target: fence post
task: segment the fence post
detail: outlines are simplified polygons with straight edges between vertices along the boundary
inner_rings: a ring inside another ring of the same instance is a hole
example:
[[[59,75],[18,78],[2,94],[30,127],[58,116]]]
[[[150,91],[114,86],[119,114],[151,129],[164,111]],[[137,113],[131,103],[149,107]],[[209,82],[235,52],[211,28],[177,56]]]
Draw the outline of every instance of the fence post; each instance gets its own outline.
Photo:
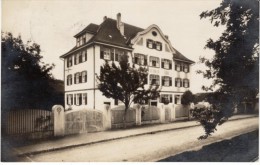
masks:
[[[52,108],[53,115],[54,121],[54,136],[64,136],[65,128],[65,117],[64,110],[63,106],[59,105],[54,105]]]
[[[107,104],[104,104],[104,109],[105,109],[104,113],[104,117],[105,121],[104,124],[105,122],[104,126],[106,130],[108,130],[112,128],[111,117],[112,119],[111,112],[111,106]]]
[[[160,118],[160,123],[165,123],[165,105],[163,103],[159,103],[158,105]]]
[[[170,121],[174,121],[176,118],[176,110],[175,109],[176,107],[174,103],[170,103],[170,112],[171,110],[170,115],[171,113],[170,117]]]
[[[133,106],[136,111],[136,125],[141,125],[141,110],[142,106],[139,104],[137,104]]]

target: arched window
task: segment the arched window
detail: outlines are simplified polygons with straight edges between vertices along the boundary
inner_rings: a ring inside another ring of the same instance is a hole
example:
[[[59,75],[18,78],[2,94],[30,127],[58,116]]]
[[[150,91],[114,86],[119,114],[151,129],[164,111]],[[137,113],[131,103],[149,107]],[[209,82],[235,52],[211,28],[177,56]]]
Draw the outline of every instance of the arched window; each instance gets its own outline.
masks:
[[[87,81],[87,71],[83,71],[81,74],[82,78],[82,83],[88,82]]]
[[[72,85],[72,75],[71,74],[67,76],[67,85]]]

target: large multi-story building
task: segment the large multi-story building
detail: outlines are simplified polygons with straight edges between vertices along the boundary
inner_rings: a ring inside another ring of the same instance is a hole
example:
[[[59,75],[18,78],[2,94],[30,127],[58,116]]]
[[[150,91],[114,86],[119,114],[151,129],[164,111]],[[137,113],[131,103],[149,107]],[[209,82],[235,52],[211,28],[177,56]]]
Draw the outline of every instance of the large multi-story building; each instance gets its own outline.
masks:
[[[84,107],[100,110],[104,108],[104,104],[109,104],[113,107],[118,105],[118,101],[107,98],[99,91],[97,87],[96,74],[100,75],[100,68],[106,61],[113,61],[116,63],[120,60],[120,56],[124,54],[128,55],[131,63],[142,66],[149,66],[148,85],[153,84],[161,86],[160,98],[153,100],[153,105],[157,102],[164,102],[167,100],[175,104],[181,104],[181,96],[190,86],[190,76],[191,66],[194,62],[188,59],[174,48],[169,40],[168,36],[164,35],[158,26],[154,24],[145,29],[124,23],[121,20],[121,14],[118,12],[116,20],[110,18],[104,17],[103,21],[100,25],[90,24],[80,32],[74,36],[76,39],[76,46],[60,57],[64,59],[65,104],[65,108],[80,109]]]

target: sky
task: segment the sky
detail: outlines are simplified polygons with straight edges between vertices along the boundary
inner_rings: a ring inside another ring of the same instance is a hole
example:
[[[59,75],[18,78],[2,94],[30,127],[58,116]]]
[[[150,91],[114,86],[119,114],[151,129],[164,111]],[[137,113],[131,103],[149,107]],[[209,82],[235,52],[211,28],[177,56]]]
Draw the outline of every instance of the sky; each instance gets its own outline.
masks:
[[[15,36],[21,35],[24,42],[30,40],[35,42],[41,46],[43,62],[56,65],[52,72],[55,78],[63,80],[63,61],[59,57],[70,50],[77,43],[73,36],[86,27],[89,23],[101,24],[104,16],[111,18],[116,19],[116,14],[120,12],[123,22],[143,28],[147,28],[152,24],[158,25],[164,34],[168,35],[173,47],[175,48],[188,58],[196,62],[192,67],[190,85],[190,90],[194,93],[202,92],[201,85],[208,85],[212,82],[201,77],[203,76],[195,73],[198,69],[205,69],[204,65],[198,63],[200,55],[211,59],[214,53],[212,50],[204,49],[206,42],[209,38],[216,39],[220,36],[225,27],[214,27],[207,18],[201,20],[199,16],[201,12],[214,9],[219,6],[222,0],[130,0],[49,0],[2,0],[2,32],[10,32]]]

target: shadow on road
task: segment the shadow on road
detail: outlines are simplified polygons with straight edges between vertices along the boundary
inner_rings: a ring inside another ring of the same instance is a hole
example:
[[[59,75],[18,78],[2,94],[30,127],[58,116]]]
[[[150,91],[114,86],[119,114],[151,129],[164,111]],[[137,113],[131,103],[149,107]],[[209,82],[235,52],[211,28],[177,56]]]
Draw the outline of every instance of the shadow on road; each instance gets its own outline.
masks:
[[[159,161],[160,162],[249,162],[255,160],[256,156],[257,158],[259,154],[259,130],[235,137],[229,140],[226,140],[205,146],[201,149],[197,151],[192,151],[184,152],[180,154],[173,156],[169,157]]]

